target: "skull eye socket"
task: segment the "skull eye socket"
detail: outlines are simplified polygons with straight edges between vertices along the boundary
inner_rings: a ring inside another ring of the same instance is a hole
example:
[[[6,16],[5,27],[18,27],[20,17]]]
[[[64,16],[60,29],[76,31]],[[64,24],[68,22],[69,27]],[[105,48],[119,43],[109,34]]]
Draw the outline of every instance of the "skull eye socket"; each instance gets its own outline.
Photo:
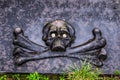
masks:
[[[51,37],[54,37],[52,38],[56,37],[56,34],[55,33],[51,33]]]
[[[66,38],[67,36],[67,34],[65,33],[61,35],[63,36],[61,37]]]

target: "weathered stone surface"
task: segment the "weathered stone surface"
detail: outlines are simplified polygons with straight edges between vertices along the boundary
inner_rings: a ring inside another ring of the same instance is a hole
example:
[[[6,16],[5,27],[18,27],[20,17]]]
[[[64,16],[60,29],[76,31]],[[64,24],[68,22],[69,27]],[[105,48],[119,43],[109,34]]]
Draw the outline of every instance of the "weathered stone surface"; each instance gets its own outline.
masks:
[[[75,28],[76,34],[76,40],[74,45],[83,43],[83,42],[88,40],[92,37],[92,33],[91,32],[94,27],[98,27],[102,32],[107,41],[107,45],[105,48],[107,51],[108,57],[106,61],[105,60],[104,65],[102,68],[104,71],[104,73],[108,73],[110,74],[114,72],[116,70],[120,70],[120,35],[120,1],[118,0],[42,0],[8,0],[10,1],[5,0],[1,0],[0,3],[0,72],[32,72],[37,71],[46,73],[55,72],[61,72],[61,70],[55,70],[60,68],[61,66],[63,70],[68,66],[64,67],[65,63],[63,63],[57,59],[48,60],[48,59],[41,61],[40,60],[36,61],[31,61],[21,66],[18,66],[14,65],[13,54],[12,56],[13,51],[13,47],[14,47],[12,43],[13,36],[13,32],[14,28],[19,27],[23,28],[24,32],[25,30],[25,35],[26,35],[33,41],[39,44],[44,45],[45,45],[41,38],[42,36],[42,29],[45,24],[51,20],[60,19],[64,20],[68,22]],[[72,63],[69,59],[63,59],[63,61],[65,60],[69,63],[68,67]],[[50,66],[51,60],[54,65]],[[60,63],[61,65],[58,64]]]

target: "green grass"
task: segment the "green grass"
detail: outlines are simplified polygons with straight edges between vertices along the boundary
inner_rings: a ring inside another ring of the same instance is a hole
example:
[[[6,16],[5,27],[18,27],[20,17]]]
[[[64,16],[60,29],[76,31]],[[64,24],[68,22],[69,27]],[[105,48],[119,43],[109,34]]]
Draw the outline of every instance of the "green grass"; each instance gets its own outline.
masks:
[[[120,75],[120,70],[116,70],[115,69],[114,74],[119,75]]]
[[[20,80],[20,74],[13,74],[12,77],[13,80]]]
[[[97,68],[92,68],[92,65],[91,64],[86,62],[87,61],[82,62],[82,67],[81,68],[77,67],[74,69],[75,68],[70,68],[69,72],[70,71],[68,74],[68,80],[93,80],[98,79],[100,74],[101,74],[101,71]]]
[[[38,72],[34,72],[36,73],[31,73],[31,74],[27,76],[28,80],[49,80],[49,78],[47,76],[39,74]]]
[[[7,80],[7,75],[4,75],[0,77],[0,80]]]
[[[104,77],[99,77],[97,76],[97,77],[93,75],[93,74],[97,75],[95,73],[92,73],[92,75],[90,74],[86,74],[86,73],[83,75],[79,75],[84,73],[85,72],[81,73],[83,72],[78,73],[80,72],[76,70],[77,71],[68,74],[68,76],[64,75],[59,76],[55,76],[51,79],[50,77],[46,75],[42,75],[37,73],[27,74],[8,74],[2,75],[0,76],[0,80],[120,80],[120,77],[117,76],[113,77],[112,76],[110,77],[102,76]],[[91,73],[90,71],[89,73]]]
[[[91,64],[86,62],[85,60],[83,63],[82,61],[82,65],[81,68],[76,66],[77,67],[71,67],[69,68],[69,72],[67,74],[65,73],[62,75],[57,76],[59,75],[52,75],[52,77],[49,75],[44,75],[40,74],[37,72],[32,73],[28,74],[8,74],[0,75],[0,80],[120,80],[120,77],[114,76],[116,77],[104,77],[106,76],[101,77],[98,75],[102,74],[102,71],[97,68],[93,68]],[[120,75],[120,71],[119,70],[115,70],[114,73],[116,75]]]

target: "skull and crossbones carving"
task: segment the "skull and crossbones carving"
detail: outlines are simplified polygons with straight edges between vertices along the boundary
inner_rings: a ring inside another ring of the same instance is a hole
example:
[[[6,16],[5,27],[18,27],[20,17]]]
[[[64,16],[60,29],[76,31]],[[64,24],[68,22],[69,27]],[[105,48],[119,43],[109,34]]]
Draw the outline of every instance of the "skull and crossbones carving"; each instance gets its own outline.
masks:
[[[45,25],[43,29],[43,36],[42,38],[46,45],[47,46],[43,46],[35,43],[28,39],[24,34],[23,30],[20,28],[16,28],[14,31],[14,36],[13,43],[15,47],[13,52],[14,60],[15,58],[15,63],[19,65],[24,63],[28,61],[37,60],[52,58],[57,58],[62,57],[73,58],[81,60],[86,60],[90,61],[91,64],[95,64],[94,65],[99,67],[103,65],[103,61],[107,58],[106,50],[105,52],[104,46],[106,45],[106,41],[105,38],[102,37],[102,33],[101,32],[98,28],[94,28],[92,32],[93,36],[93,38],[87,41],[82,44],[74,46],[70,46],[74,43],[75,37],[75,31],[73,27],[69,24],[66,22],[62,20],[57,20],[50,22]],[[57,54],[51,55],[50,54],[49,52],[55,53],[53,52],[58,52]],[[61,53],[63,54],[60,54]]]

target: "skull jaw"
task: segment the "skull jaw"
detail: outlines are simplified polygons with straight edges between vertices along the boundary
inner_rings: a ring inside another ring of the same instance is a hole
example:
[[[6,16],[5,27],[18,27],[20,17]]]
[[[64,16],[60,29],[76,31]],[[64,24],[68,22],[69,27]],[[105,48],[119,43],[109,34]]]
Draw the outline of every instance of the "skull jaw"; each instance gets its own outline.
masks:
[[[58,39],[59,40],[54,41],[51,46],[51,51],[58,51],[61,52],[59,51],[63,52],[67,50],[66,49],[64,42]]]
[[[66,51],[66,48],[63,46],[55,46],[50,49],[53,51],[62,52]]]

